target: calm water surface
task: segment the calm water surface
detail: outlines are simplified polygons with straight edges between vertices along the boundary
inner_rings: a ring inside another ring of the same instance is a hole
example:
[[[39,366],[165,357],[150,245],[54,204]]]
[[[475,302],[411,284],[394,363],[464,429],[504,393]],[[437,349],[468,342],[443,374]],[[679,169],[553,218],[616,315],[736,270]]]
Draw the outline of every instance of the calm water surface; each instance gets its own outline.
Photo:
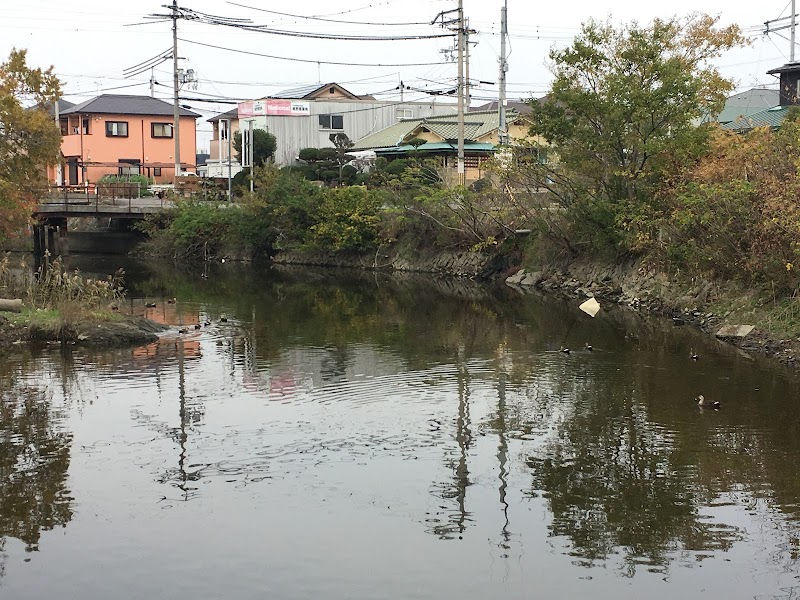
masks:
[[[127,266],[133,309],[176,326],[155,345],[104,352],[49,347],[2,358],[0,371],[0,599],[277,598],[284,599],[533,598],[794,598],[800,596],[800,399],[796,378],[779,367],[741,354],[688,329],[611,308],[592,319],[577,310],[577,302],[429,278],[361,275],[345,272],[243,268],[189,274],[135,264]],[[725,404],[722,411],[700,411],[691,400],[698,392]],[[177,324],[212,323],[181,336]],[[557,351],[562,344],[574,349],[570,356]]]

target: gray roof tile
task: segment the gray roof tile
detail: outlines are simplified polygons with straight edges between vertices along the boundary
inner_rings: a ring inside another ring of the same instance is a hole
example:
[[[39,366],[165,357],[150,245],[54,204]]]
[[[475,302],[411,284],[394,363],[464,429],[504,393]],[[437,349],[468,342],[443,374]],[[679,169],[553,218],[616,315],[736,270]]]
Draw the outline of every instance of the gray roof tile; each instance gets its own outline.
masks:
[[[360,150],[382,148],[401,145],[409,135],[419,127],[423,126],[445,140],[457,140],[458,132],[457,120],[454,115],[441,115],[421,119],[403,120],[371,135],[365,137],[355,143],[354,150]],[[499,124],[499,114],[495,111],[476,111],[465,114],[465,141],[473,141],[498,128]],[[512,121],[520,116],[514,110],[508,112],[508,120]]]
[[[62,112],[61,115],[72,114],[109,114],[132,115],[167,116],[173,116],[173,105],[162,100],[148,96],[140,96],[104,94],[72,107]],[[198,117],[201,115],[180,107],[180,116]]]

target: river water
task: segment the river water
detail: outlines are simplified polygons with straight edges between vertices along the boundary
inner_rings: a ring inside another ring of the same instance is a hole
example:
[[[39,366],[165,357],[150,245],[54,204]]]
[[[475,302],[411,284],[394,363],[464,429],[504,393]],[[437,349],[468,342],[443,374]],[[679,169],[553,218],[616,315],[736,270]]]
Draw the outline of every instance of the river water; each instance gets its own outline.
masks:
[[[425,277],[243,267],[181,272],[164,266],[127,264],[131,309],[175,326],[154,345],[105,352],[47,347],[3,357],[0,367],[0,598],[7,599],[287,599],[686,598],[794,598],[800,596],[800,399],[796,377],[779,366],[748,357],[691,329],[608,306],[593,319],[577,310],[577,301]],[[724,404],[720,411],[698,409],[692,399],[699,393]],[[114,263],[83,264],[84,271],[113,271]]]

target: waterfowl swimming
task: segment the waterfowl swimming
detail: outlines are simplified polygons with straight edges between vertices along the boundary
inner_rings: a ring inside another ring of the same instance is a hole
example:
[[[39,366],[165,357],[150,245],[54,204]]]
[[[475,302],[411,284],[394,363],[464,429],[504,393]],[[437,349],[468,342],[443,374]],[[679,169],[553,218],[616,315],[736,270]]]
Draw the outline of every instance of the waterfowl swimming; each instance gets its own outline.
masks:
[[[196,330],[199,330],[201,327],[202,326],[198,323],[194,325],[194,329]]]
[[[203,324],[206,328],[207,327],[211,325],[211,322],[207,320],[206,321],[205,320]]]
[[[570,349],[566,347],[562,346],[561,346],[559,351],[565,354],[570,354]]]
[[[180,334],[184,334],[189,332],[188,328],[184,327],[183,327],[178,330],[178,331]]]
[[[223,316],[221,317],[220,318],[220,322],[226,322],[228,321],[227,317]]]
[[[700,407],[712,408],[717,409],[721,407],[720,402],[716,401],[712,401],[708,400],[701,394],[696,397],[697,402]]]
[[[176,298],[173,297],[172,299],[168,299],[167,302],[167,304],[176,304]]]
[[[146,308],[154,308],[158,305],[154,302],[148,302],[144,304]]]
[[[696,361],[700,358],[699,357],[692,349],[690,352],[690,356],[691,360]]]
[[[587,342],[586,344],[585,342],[585,349],[588,351],[593,351],[593,346]]]

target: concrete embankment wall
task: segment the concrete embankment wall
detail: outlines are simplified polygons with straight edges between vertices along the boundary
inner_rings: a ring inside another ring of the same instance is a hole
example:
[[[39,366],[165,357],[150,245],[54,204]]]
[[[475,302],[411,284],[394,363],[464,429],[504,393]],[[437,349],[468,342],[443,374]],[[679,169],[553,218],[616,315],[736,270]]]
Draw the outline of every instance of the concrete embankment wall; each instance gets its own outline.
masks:
[[[429,257],[416,257],[381,254],[345,255],[337,253],[288,251],[280,253],[273,257],[273,262],[279,264],[324,266],[367,269],[373,269],[440,274],[463,277],[475,277],[483,270],[492,257],[488,254],[467,251],[459,252],[445,252]]]

